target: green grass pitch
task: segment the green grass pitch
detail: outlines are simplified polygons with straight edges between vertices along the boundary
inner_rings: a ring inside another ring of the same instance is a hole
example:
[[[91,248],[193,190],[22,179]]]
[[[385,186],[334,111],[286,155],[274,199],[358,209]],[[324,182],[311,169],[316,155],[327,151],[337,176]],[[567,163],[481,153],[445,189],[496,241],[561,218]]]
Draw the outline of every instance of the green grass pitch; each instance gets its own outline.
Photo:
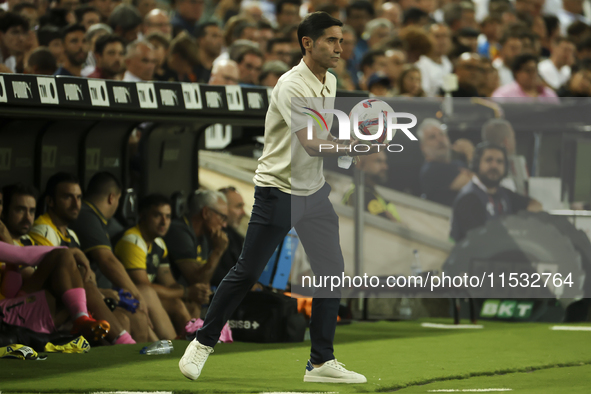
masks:
[[[309,341],[295,344],[264,344],[238,343],[218,345],[206,364],[199,380],[192,382],[183,377],[178,370],[178,362],[188,342],[174,341],[175,349],[171,355],[155,356],[139,355],[140,345],[94,348],[87,354],[50,354],[46,361],[0,360],[0,389],[3,393],[85,393],[119,391],[171,391],[175,393],[337,392],[342,393],[384,392],[417,393],[438,392],[433,390],[453,390],[499,388],[512,389],[514,393],[591,393],[591,331],[553,331],[548,328],[554,324],[483,322],[484,330],[447,330],[421,327],[421,321],[402,322],[360,322],[338,327],[335,341],[336,357],[348,368],[367,375],[368,383],[363,385],[303,384],[304,368],[309,355]],[[438,323],[451,323],[450,319],[428,319]]]

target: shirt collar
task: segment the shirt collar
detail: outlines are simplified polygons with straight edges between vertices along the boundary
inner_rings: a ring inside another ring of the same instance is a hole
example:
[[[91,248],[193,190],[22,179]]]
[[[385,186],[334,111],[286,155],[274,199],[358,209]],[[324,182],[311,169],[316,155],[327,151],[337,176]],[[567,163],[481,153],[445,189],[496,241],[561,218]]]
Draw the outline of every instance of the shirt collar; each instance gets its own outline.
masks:
[[[472,182],[486,193],[489,194],[487,188],[475,174],[472,179]]]
[[[310,87],[318,97],[322,96],[323,89],[327,90],[328,94],[332,94],[329,88],[326,84],[327,79],[326,75],[324,84],[319,80],[309,68],[302,58],[296,69],[303,75],[305,79],[308,83]]]
[[[83,203],[90,207],[94,212],[100,219],[103,223],[105,225],[109,224],[107,220],[102,213],[95,205],[88,201],[84,200]]]

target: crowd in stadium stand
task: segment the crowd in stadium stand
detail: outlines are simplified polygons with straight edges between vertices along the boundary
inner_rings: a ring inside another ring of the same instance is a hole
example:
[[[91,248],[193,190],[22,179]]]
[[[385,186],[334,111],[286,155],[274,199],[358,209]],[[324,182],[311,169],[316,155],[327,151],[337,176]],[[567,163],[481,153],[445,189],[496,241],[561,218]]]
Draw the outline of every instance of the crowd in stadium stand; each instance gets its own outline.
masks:
[[[232,0],[135,0],[124,2],[113,0],[8,0],[1,5],[0,26],[0,72],[65,75],[129,81],[180,81],[227,85],[232,84],[274,86],[281,75],[299,62],[302,56],[297,37],[297,25],[303,16],[313,11],[324,11],[344,21],[341,61],[331,72],[337,76],[339,90],[365,90],[376,96],[434,97],[449,92],[455,97],[524,97],[589,96],[591,92],[591,13],[582,0],[405,0],[387,2],[380,0],[311,0],[242,1]],[[443,85],[451,73],[457,75],[457,84]]]

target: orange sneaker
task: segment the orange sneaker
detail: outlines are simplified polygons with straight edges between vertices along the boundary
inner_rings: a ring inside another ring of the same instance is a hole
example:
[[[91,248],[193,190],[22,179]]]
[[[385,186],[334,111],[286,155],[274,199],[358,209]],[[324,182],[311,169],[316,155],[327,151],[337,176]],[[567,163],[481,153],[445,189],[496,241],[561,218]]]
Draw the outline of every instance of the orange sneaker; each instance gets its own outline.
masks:
[[[84,336],[86,340],[93,341],[97,341],[102,338],[106,336],[110,329],[110,325],[107,321],[101,320],[95,320],[94,318],[83,315],[76,319],[73,326],[71,333],[74,335],[80,335]]]

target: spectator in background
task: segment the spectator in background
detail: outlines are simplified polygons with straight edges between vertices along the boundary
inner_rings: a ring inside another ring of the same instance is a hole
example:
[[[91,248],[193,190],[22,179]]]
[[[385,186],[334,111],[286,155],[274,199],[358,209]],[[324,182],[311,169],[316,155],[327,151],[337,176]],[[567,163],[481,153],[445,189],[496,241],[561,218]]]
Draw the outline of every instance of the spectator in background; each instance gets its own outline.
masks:
[[[340,55],[341,59],[345,62],[344,68],[349,77],[353,86],[352,89],[353,89],[358,85],[357,66],[354,56],[354,51],[356,44],[356,39],[357,41],[355,30],[351,27],[347,25],[342,26],[343,40],[341,44],[342,51]],[[338,84],[340,81],[338,78],[337,80]]]
[[[400,222],[400,217],[394,204],[388,201],[376,190],[376,186],[385,184],[388,179],[388,170],[387,157],[386,152],[382,151],[361,157],[355,164],[357,168],[363,172],[365,176],[364,193],[364,200],[365,210],[373,215],[380,216],[391,221]],[[356,199],[355,186],[353,183],[343,197],[342,203],[351,206],[355,206]]]
[[[83,26],[76,24],[70,25],[63,29],[62,33],[64,50],[64,61],[61,67],[56,71],[55,75],[76,76],[80,77],[83,66],[88,54],[85,44],[85,30]]]
[[[479,39],[477,51],[479,55],[491,59],[495,59],[499,53],[500,45],[499,41],[502,36],[502,30],[503,26],[502,19],[496,15],[489,15],[480,23],[481,33]]]
[[[587,25],[591,25],[591,21],[584,15],[583,8],[583,0],[562,0],[562,9],[559,10],[556,15],[559,19],[560,31],[563,36],[567,36],[567,30],[572,24],[577,22],[581,22]]]
[[[239,81],[240,74],[238,66],[235,61],[228,59],[224,59],[215,62],[214,64],[209,82],[210,85],[238,85]]]
[[[100,12],[101,16],[101,22],[105,23],[108,19],[113,9],[119,2],[115,0],[91,0],[87,5],[94,7]]]
[[[204,9],[204,0],[171,0],[171,6],[174,11],[171,21],[171,24],[175,33],[185,30],[193,36],[194,32],[195,26],[200,19]]]
[[[158,81],[174,82],[179,80],[177,73],[168,67],[168,55],[170,47],[170,40],[163,34],[159,32],[153,32],[145,36],[145,40],[149,42],[154,48],[154,53],[156,64],[154,75],[154,79]]]
[[[399,94],[400,87],[399,85],[400,77],[406,63],[406,55],[404,51],[397,49],[390,49],[385,52],[387,62],[386,71],[385,70],[386,75],[389,79],[390,85],[392,88],[391,95],[395,96]]]
[[[273,60],[264,63],[259,78],[258,85],[272,88],[276,85],[278,80],[285,72],[289,71],[289,67],[283,62],[278,60]]]
[[[444,21],[453,33],[465,27],[471,27],[478,30],[478,24],[475,19],[475,12],[474,5],[471,3],[466,1],[462,1],[457,3],[450,3],[443,7]]]
[[[512,66],[513,75],[515,80],[512,82],[499,88],[493,93],[492,97],[505,98],[517,98],[535,97],[548,98],[550,102],[557,102],[557,95],[553,90],[545,86],[539,77],[537,68],[538,60],[536,56],[529,54],[524,54],[516,57]]]
[[[571,73],[571,66],[573,66],[575,62],[575,52],[576,48],[574,42],[566,38],[560,37],[552,43],[551,54],[549,58],[540,62],[538,65],[538,71],[541,77],[546,84],[553,89],[557,90],[570,79]]]
[[[178,81],[189,82],[206,82],[207,73],[202,68],[200,75],[196,74],[197,66],[199,65],[198,48],[195,40],[188,32],[184,31],[177,35],[171,42],[168,52],[166,64],[166,68],[175,73]]]
[[[26,58],[25,62],[24,71],[25,74],[48,75],[53,75],[57,69],[57,64],[55,58],[49,49],[45,47],[38,47],[31,52]]]
[[[384,18],[378,18],[369,22],[366,26],[366,31],[364,35],[368,37],[367,42],[369,49],[378,49],[382,43],[392,35],[394,29],[394,25],[388,20]]]
[[[499,78],[498,71],[494,68],[490,59],[482,58],[481,61],[483,69],[483,78],[481,79],[481,83],[477,88],[479,96],[484,97],[491,97],[493,93],[499,86]]]
[[[417,134],[425,161],[420,172],[420,182],[424,198],[444,205],[451,206],[459,190],[467,184],[472,179],[472,173],[467,169],[465,164],[458,160],[452,160],[452,151],[445,126],[435,119],[427,118],[420,125]],[[457,148],[463,152],[469,162],[472,158],[473,148],[465,142],[462,147],[459,143]]]
[[[113,34],[113,31],[110,26],[100,23],[92,26],[86,31],[85,38],[85,43],[89,51],[86,59],[85,66],[81,71],[81,75],[85,77],[94,72],[96,65],[96,60],[94,57],[95,46],[97,39],[105,35]]]
[[[35,5],[28,3],[21,3],[14,6],[13,12],[23,17],[28,21],[29,25],[29,29],[26,40],[25,47],[25,53],[27,53],[39,46],[36,34],[36,30],[39,24],[39,18],[38,9]]]
[[[457,75],[458,89],[452,92],[452,97],[477,97],[479,96],[477,88],[483,84],[485,68],[481,60],[480,56],[475,53],[471,53],[465,52],[456,61],[454,73]]]
[[[265,57],[265,62],[274,61],[281,61],[287,65],[291,62],[291,40],[288,38],[273,38],[267,42]]]
[[[192,284],[208,284],[212,277],[228,245],[228,237],[224,231],[228,222],[228,206],[226,196],[219,192],[207,190],[197,190],[190,197],[188,203],[188,214],[182,218],[174,219],[169,232],[165,238],[170,249],[170,257],[173,273],[176,279],[182,283]]]
[[[571,77],[567,83],[559,89],[557,93],[559,97],[591,97],[591,61],[587,59],[572,67]]]
[[[86,31],[88,31],[90,27],[101,22],[101,15],[99,11],[95,8],[90,6],[85,5],[76,9],[75,12],[77,23],[85,27]]]
[[[360,75],[359,76],[359,87],[363,90],[367,90],[367,82],[370,76],[376,73],[385,73],[387,66],[387,62],[384,50],[370,50],[364,55],[359,64]]]
[[[516,56],[517,56],[521,53],[523,48],[522,37],[522,33],[511,28],[510,30],[506,31],[500,41],[501,49],[499,53],[499,57],[493,61],[493,66],[498,70],[500,82],[500,87],[508,84],[514,80],[513,74],[511,70],[512,64]]]
[[[411,26],[405,28],[400,31],[400,39],[402,40],[407,56],[407,63],[415,63],[419,60],[421,56],[430,54],[434,48],[431,40],[425,31],[421,28]]]
[[[257,32],[256,42],[258,43],[258,48],[262,51],[266,51],[268,42],[275,37],[275,31],[272,25],[268,22],[264,20],[260,20],[262,21],[257,22],[258,31]]]
[[[137,82],[153,80],[154,71],[156,66],[156,61],[154,52],[154,48],[150,43],[143,40],[137,40],[127,46],[125,62],[127,71],[124,73],[123,81]]]
[[[391,96],[391,92],[392,86],[388,77],[383,73],[375,73],[370,76],[367,83],[367,87],[369,92],[370,97],[382,97]]]
[[[0,16],[0,42],[2,45],[2,62],[13,72],[22,72],[24,68],[24,56],[26,48],[26,42],[29,31],[29,25],[27,19],[13,12],[7,12]]]
[[[114,9],[109,17],[108,22],[114,33],[120,36],[126,44],[128,44],[136,40],[138,37],[143,19],[139,13],[134,7],[124,4],[120,4]]]
[[[154,9],[147,14],[144,19],[143,28],[143,33],[144,37],[145,37],[154,32],[158,32],[164,35],[168,40],[172,40],[172,26],[170,20],[167,13],[162,10],[158,9]]]
[[[456,32],[455,39],[456,44],[457,44],[455,49],[456,57],[466,52],[477,53],[478,43],[479,30],[473,28],[467,27],[461,29]]]
[[[210,78],[214,60],[221,54],[223,41],[223,37],[222,32],[219,26],[216,22],[206,22],[196,26],[195,33],[198,54],[197,63],[193,68],[197,78],[197,82],[203,83],[207,83]]]
[[[253,48],[246,48],[240,52],[234,60],[235,60],[238,66],[240,74],[239,80],[240,84],[247,85],[256,85],[258,82],[260,73],[262,69],[263,59],[263,55],[260,50]]]
[[[113,80],[118,76],[123,73],[124,69],[125,45],[123,39],[116,34],[100,36],[95,44],[94,56],[96,60],[96,66],[94,72],[88,75],[88,78],[93,78]]]
[[[368,50],[370,49],[366,41],[363,37],[363,32],[364,34],[368,22],[375,18],[375,11],[373,6],[370,2],[363,0],[356,0],[350,4],[346,9],[346,24],[354,30],[357,36],[357,41],[354,54],[355,63],[359,63]]]
[[[535,200],[515,193],[500,185],[502,179],[506,176],[508,168],[507,154],[503,147],[487,142],[483,142],[476,147],[472,169],[475,174],[467,185],[463,187],[454,202],[452,215],[450,236],[457,242],[462,241],[469,230],[483,226],[488,220],[501,215],[514,214],[526,209],[533,212],[537,212],[542,210],[541,204]]]
[[[418,8],[413,7],[406,10],[403,15],[402,26],[404,27],[415,26],[413,27],[424,28],[429,24],[430,20],[429,14],[422,10]]]
[[[400,76],[400,80],[398,84],[400,88],[399,92],[399,96],[410,97],[425,97],[425,93],[422,89],[421,84],[422,75],[420,70],[416,66],[412,65],[405,65]]]
[[[132,4],[136,9],[140,15],[143,20],[151,11],[152,11],[157,8],[157,1],[155,0],[132,0]]]
[[[60,29],[55,26],[47,25],[40,28],[37,32],[37,36],[39,45],[43,47],[47,47],[55,59],[58,66],[62,64],[64,59],[64,52],[63,41],[61,35]]]
[[[161,339],[173,339],[178,336],[184,337],[186,324],[194,317],[199,317],[200,308],[191,307],[191,313],[183,300],[187,299],[199,306],[207,297],[207,289],[203,289],[197,286],[184,286],[176,282],[171,272],[168,256],[168,250],[163,238],[168,231],[171,223],[171,205],[169,199],[161,195],[152,194],[141,199],[139,208],[140,216],[138,224],[125,232],[115,248],[115,254],[126,269],[131,279],[140,290],[145,298],[156,335]],[[149,287],[154,291],[148,292],[141,290]]]
[[[428,97],[433,97],[437,96],[442,85],[444,77],[452,72],[453,66],[447,55],[451,49],[451,34],[449,28],[443,24],[432,24],[429,29],[428,35],[432,45],[430,53],[426,55],[421,55],[419,59],[416,63],[417,68],[421,71],[422,79],[421,81],[423,90]]]
[[[219,262],[210,281],[210,286],[219,286],[219,284],[236,263],[242,251],[244,242],[244,238],[238,231],[242,221],[246,214],[244,210],[244,200],[236,188],[229,186],[218,191],[224,194],[227,200],[228,209],[227,220],[227,225],[224,230],[228,239],[228,247],[221,257]]]
[[[278,0],[275,7],[276,13],[276,17],[277,29],[280,30],[285,27],[299,24],[300,20],[299,14],[299,10],[301,3],[299,0]]]

